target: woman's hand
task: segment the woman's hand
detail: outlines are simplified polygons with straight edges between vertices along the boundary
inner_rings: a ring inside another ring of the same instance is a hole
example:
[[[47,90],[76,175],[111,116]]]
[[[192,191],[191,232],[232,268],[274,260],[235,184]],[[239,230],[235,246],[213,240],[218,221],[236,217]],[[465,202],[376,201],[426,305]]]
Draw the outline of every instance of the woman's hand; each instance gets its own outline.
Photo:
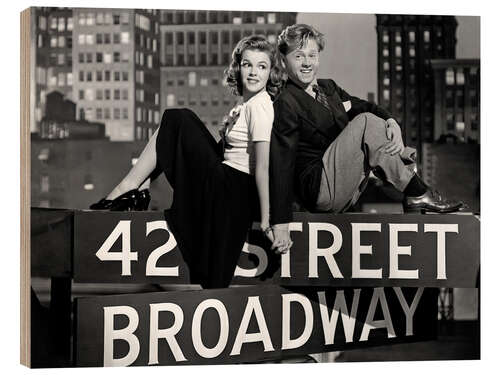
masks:
[[[273,230],[274,240],[271,249],[275,250],[276,255],[277,254],[287,253],[293,244],[293,242],[290,237],[288,226],[288,224],[277,224],[273,226]]]
[[[260,229],[270,241],[272,243],[274,243],[274,236],[273,231],[269,223],[265,224],[263,224],[261,223]]]
[[[392,155],[401,154],[405,147],[402,138],[401,129],[398,123],[393,119],[391,118],[386,121],[387,122],[386,133],[387,137],[390,142],[385,146],[385,152]]]

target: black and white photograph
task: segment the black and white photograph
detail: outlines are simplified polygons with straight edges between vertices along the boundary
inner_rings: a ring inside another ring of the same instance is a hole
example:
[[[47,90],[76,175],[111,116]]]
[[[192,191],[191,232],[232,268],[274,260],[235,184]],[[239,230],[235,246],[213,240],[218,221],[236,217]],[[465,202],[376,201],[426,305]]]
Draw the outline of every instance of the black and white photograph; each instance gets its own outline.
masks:
[[[82,3],[74,7],[34,6],[21,12],[21,364],[31,368],[217,365],[295,365],[329,363],[333,372],[337,363],[423,361],[481,361],[480,311],[481,215],[482,63],[480,15],[404,12],[345,13],[293,11],[293,5],[243,10],[204,7],[184,9],[180,3],[158,8],[89,8]]]

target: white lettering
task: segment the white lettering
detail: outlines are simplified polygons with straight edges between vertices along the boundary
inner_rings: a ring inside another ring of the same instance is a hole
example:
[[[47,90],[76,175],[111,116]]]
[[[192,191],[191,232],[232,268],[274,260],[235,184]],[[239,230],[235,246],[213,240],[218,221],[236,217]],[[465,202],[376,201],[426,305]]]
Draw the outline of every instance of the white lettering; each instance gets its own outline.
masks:
[[[192,332],[192,340],[195,349],[199,355],[205,358],[214,358],[221,354],[226,346],[229,334],[229,319],[225,305],[220,300],[214,299],[207,299],[198,305],[193,315]],[[220,328],[219,338],[217,344],[212,348],[207,348],[202,341],[201,321],[204,313],[208,308],[212,308],[216,310],[219,316]]]
[[[150,304],[150,329],[149,352],[149,365],[154,364],[158,364],[158,342],[160,338],[166,339],[174,357],[177,362],[186,360],[180,347],[175,337],[175,336],[180,330],[182,326],[184,318],[183,311],[179,305],[172,303],[158,303],[154,304]],[[159,312],[168,311],[174,314],[174,321],[171,327],[163,329],[159,329],[158,323],[159,321]]]
[[[313,329],[313,313],[312,306],[308,298],[301,294],[293,293],[282,295],[282,307],[283,311],[282,322],[282,349],[292,349],[297,348],[305,344],[310,337]],[[304,310],[305,318],[304,330],[300,336],[294,339],[290,339],[290,326],[291,324],[290,307],[291,302],[296,302],[300,304]]]
[[[103,365],[106,367],[123,366],[127,366],[133,363],[137,358],[139,354],[140,346],[138,338],[133,334],[138,327],[139,319],[137,311],[133,308],[129,306],[112,306],[108,307],[104,307],[104,348]],[[119,339],[124,340],[129,344],[129,351],[126,356],[118,359],[114,359],[114,341]],[[127,316],[129,323],[126,327],[118,330],[114,330],[114,317],[117,315],[123,315]]]
[[[318,278],[318,257],[322,256],[326,261],[331,273],[334,278],[344,278],[333,256],[341,249],[342,243],[342,234],[338,228],[338,227],[330,223],[317,223],[311,222],[309,225],[309,278]],[[318,235],[319,231],[325,231],[331,233],[333,237],[333,244],[329,247],[320,249],[318,246]]]
[[[424,224],[424,232],[437,232],[437,279],[446,279],[446,245],[445,241],[446,233],[459,233],[458,228],[458,224]]]
[[[389,274],[389,278],[408,279],[419,279],[419,270],[399,270],[399,261],[398,257],[401,255],[411,255],[411,246],[399,246],[398,241],[398,236],[399,232],[418,232],[418,224],[413,224],[400,223],[396,224],[389,224],[389,249],[390,257],[389,266],[390,270]]]
[[[335,300],[331,316],[328,318],[328,310],[326,300],[325,292],[323,291],[318,292],[320,313],[321,315],[323,329],[325,340],[325,345],[330,345],[334,343],[335,334],[339,313],[340,310],[346,341],[347,342],[353,342],[353,337],[360,294],[361,289],[354,289],[353,299],[351,309],[351,313],[349,314],[345,298],[344,290],[337,290]]]
[[[171,267],[157,267],[157,262],[160,257],[174,249],[178,245],[172,233],[168,229],[166,220],[158,220],[160,221],[147,222],[146,227],[146,237],[153,231],[161,229],[166,231],[169,233],[169,237],[166,243],[152,251],[147,260],[146,267],[146,276],[179,276],[179,266]]]
[[[255,342],[262,341],[265,352],[274,350],[261,306],[260,301],[258,296],[250,296],[248,300],[239,329],[238,330],[232,350],[230,354],[231,356],[240,354],[242,345],[244,343]],[[250,322],[250,318],[254,312],[259,327],[259,331],[255,333],[247,333],[248,326]]]
[[[131,238],[130,234],[131,220],[121,220],[116,226],[96,253],[95,255],[102,261],[122,261],[122,276],[131,276],[131,261],[138,261],[138,253],[131,250]],[[122,240],[121,243],[121,252],[114,251],[110,251],[113,245],[121,235]]]
[[[256,255],[258,259],[257,267],[250,269],[244,269],[237,265],[235,271],[234,276],[247,277],[252,278],[250,277],[255,277],[259,276],[264,272],[268,265],[268,260],[266,252],[261,247],[245,242],[243,246],[242,252]]]
[[[361,269],[361,254],[372,254],[372,245],[361,245],[360,236],[361,231],[370,231],[381,232],[381,223],[351,223],[352,227],[352,278],[367,278],[382,279],[382,269]]]
[[[386,328],[388,333],[388,338],[395,337],[395,333],[386,298],[383,288],[374,288],[374,290],[365,322],[359,342],[368,340],[369,333],[373,329]],[[383,320],[373,320],[378,300],[380,303],[384,318]]]
[[[410,336],[413,335],[413,316],[423,293],[424,288],[420,287],[418,288],[411,305],[409,308],[407,303],[400,287],[393,287],[394,290],[402,307],[406,317],[406,336]]]

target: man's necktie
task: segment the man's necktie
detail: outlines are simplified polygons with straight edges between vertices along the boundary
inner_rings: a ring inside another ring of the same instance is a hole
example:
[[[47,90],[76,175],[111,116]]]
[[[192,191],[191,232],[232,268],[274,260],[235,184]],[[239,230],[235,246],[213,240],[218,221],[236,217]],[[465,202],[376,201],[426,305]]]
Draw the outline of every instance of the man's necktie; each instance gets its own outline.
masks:
[[[323,91],[318,85],[313,85],[312,89],[316,94],[316,95],[315,99],[320,103],[327,109],[331,112],[331,108],[328,102],[326,94]]]

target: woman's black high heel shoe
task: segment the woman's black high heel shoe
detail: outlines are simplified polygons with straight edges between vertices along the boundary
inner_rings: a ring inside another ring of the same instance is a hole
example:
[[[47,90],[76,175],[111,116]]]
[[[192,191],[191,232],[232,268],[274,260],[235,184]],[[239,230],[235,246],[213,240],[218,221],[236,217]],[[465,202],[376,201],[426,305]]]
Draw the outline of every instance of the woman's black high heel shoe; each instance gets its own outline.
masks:
[[[113,201],[105,198],[104,198],[99,201],[90,205],[89,209],[94,210],[109,210],[109,209],[111,206]]]
[[[148,207],[151,200],[151,197],[148,189],[144,189],[144,190],[139,191],[138,204],[136,209],[140,211],[144,211],[148,210]]]
[[[119,196],[113,200],[109,208],[110,211],[130,211],[139,210],[138,207],[140,193],[137,189],[133,189]]]

